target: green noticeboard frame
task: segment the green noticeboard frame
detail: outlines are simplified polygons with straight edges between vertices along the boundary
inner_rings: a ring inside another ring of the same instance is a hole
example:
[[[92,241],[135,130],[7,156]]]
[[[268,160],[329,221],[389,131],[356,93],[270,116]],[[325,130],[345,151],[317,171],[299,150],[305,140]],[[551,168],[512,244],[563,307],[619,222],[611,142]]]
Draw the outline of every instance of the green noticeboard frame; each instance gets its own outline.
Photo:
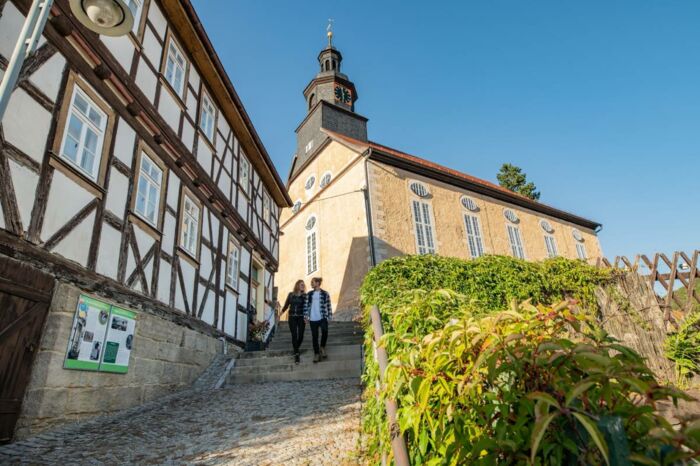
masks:
[[[117,373],[128,373],[131,350],[135,333],[136,313],[110,304],[86,295],[80,295],[77,306],[63,368],[68,369]]]

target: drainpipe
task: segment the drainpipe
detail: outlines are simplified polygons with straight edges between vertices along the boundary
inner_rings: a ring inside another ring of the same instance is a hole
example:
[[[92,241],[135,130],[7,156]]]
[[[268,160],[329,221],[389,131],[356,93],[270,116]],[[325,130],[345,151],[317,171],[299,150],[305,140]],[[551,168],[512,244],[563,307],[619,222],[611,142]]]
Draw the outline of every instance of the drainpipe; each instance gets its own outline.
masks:
[[[364,157],[365,179],[365,184],[363,191],[365,202],[366,218],[368,235],[368,239],[370,255],[370,267],[372,268],[377,265],[373,230],[371,205],[369,180],[368,163],[372,150],[370,147]]]

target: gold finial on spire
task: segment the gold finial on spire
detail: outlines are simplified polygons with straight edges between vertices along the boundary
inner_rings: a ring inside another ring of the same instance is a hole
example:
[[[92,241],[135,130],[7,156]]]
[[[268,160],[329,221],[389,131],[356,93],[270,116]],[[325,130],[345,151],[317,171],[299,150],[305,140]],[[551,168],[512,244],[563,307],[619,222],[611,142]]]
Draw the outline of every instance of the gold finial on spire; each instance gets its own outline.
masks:
[[[331,48],[332,46],[333,31],[332,30],[332,24],[334,20],[331,18],[328,19],[327,31],[328,43],[328,47]]]

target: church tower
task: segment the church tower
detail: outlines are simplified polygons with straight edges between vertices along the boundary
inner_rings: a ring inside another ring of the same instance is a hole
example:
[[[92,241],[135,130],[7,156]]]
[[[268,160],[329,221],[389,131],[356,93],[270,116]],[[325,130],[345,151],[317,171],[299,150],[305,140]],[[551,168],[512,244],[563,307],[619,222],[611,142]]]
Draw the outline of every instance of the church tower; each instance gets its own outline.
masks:
[[[362,141],[367,141],[367,118],[355,113],[355,103],[358,98],[354,83],[341,71],[342,55],[332,44],[333,34],[329,24],[328,37],[328,45],[319,53],[318,58],[320,70],[303,91],[306,103],[307,115],[296,130],[297,136],[297,150],[290,174],[290,178],[300,171],[307,162],[312,159],[318,148],[322,146],[328,137],[321,129],[327,129],[353,138]]]

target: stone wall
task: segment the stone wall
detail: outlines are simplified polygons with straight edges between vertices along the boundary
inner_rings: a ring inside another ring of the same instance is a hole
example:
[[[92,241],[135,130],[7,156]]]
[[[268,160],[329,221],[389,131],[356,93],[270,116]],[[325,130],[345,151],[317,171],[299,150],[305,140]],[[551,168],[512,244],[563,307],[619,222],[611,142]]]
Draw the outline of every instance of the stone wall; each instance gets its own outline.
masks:
[[[114,374],[63,369],[63,365],[76,307],[81,290],[75,286],[57,282],[38,353],[33,366],[31,379],[24,398],[21,415],[16,428],[16,439],[21,439],[60,424],[77,421],[135,406],[189,386],[200,375],[223,348],[223,343],[212,336],[126,305],[137,312],[136,329],[128,374]],[[235,351],[235,347],[226,342],[229,351]]]

